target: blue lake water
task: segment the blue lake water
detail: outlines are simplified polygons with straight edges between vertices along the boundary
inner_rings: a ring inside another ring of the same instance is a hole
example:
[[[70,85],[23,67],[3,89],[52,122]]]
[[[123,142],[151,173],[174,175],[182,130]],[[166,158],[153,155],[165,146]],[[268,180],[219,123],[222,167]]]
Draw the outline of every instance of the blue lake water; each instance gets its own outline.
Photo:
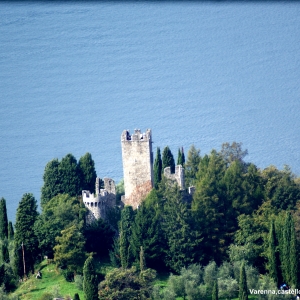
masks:
[[[60,159],[68,153],[74,154],[78,159],[87,152],[91,153],[95,161],[98,177],[111,177],[118,181],[123,177],[121,156],[120,135],[123,130],[139,128],[143,131],[150,127],[153,132],[154,148],[169,145],[176,157],[179,147],[183,146],[186,153],[192,144],[201,149],[202,154],[210,152],[211,148],[220,149],[222,142],[243,142],[243,147],[249,151],[248,159],[262,169],[272,164],[281,169],[287,163],[296,175],[300,176],[300,117],[300,3],[262,2],[239,3],[235,2],[165,2],[161,3],[149,2],[86,2],[53,2],[4,2],[0,4],[0,196],[6,199],[10,219],[14,221],[18,203],[25,192],[32,192],[39,202],[44,168],[47,162],[56,157]]]

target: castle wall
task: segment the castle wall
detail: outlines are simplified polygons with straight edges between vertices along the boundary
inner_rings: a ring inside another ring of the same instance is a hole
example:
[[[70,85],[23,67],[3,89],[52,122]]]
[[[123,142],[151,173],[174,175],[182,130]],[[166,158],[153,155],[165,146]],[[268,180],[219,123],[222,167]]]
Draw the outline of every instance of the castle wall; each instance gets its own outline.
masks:
[[[153,186],[153,163],[152,140],[151,130],[149,128],[144,134],[139,130],[135,130],[131,136],[128,130],[124,130],[121,136],[122,156],[124,177],[125,199],[125,205],[132,205],[134,209],[151,190]]]
[[[169,167],[165,168],[164,171],[164,176],[168,179],[174,181],[176,181],[180,189],[182,190],[185,188],[185,184],[184,179],[185,178],[184,169],[181,165],[177,165],[176,167],[175,165],[175,173],[171,173],[171,168]]]
[[[101,218],[106,219],[106,215],[109,209],[114,207],[116,204],[116,194],[115,183],[112,179],[108,178],[104,178],[104,189],[100,189],[99,186],[100,179],[96,177],[96,194],[89,192],[91,191],[83,190],[82,195],[83,202],[89,211],[87,218],[87,223],[91,223],[95,220]]]

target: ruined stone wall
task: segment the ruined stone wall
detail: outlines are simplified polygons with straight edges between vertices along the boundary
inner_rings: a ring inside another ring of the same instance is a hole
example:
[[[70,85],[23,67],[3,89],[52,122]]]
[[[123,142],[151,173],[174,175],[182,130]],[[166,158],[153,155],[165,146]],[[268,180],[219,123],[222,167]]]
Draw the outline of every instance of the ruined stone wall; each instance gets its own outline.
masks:
[[[96,194],[89,192],[91,191],[83,190],[82,195],[83,202],[89,211],[87,218],[87,223],[91,223],[95,220],[101,218],[106,219],[106,215],[109,209],[116,205],[116,194],[115,183],[112,179],[108,178],[104,178],[104,189],[100,189],[99,186],[100,179],[96,177]]]
[[[164,171],[164,176],[168,179],[174,181],[176,181],[180,189],[182,190],[185,188],[185,184],[184,180],[185,176],[184,169],[181,165],[177,165],[176,167],[175,165],[175,173],[171,173],[171,168],[169,167],[165,168]]]
[[[152,140],[151,130],[149,128],[144,134],[139,130],[135,130],[131,136],[128,130],[124,130],[121,136],[122,154],[124,181],[125,196],[124,205],[132,205],[135,209],[138,205],[152,188],[153,186],[153,163]]]

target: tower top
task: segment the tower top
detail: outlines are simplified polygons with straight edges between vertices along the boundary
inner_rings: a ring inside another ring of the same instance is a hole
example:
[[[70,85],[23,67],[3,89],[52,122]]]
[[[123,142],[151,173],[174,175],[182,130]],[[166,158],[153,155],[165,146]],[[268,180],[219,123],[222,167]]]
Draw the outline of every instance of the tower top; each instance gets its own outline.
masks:
[[[147,129],[145,133],[141,133],[141,130],[139,129],[135,129],[133,134],[131,136],[129,130],[125,130],[122,132],[121,139],[122,142],[127,141],[150,141],[151,139],[152,134],[151,133],[151,129]]]

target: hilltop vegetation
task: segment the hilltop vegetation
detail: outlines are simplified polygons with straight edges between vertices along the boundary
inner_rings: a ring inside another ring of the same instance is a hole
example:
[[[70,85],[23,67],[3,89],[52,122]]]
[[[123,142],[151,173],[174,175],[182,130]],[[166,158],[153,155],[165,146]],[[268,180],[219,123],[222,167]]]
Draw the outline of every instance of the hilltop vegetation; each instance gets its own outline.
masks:
[[[250,289],[276,289],[283,283],[296,288],[300,282],[298,274],[299,265],[300,217],[300,181],[287,166],[280,170],[273,166],[260,170],[252,163],[245,162],[246,152],[240,143],[224,143],[220,151],[213,150],[208,154],[201,156],[200,150],[192,146],[186,158],[182,149],[178,150],[177,163],[184,165],[186,190],[180,190],[177,184],[166,179],[163,175],[163,167],[169,166],[173,169],[175,160],[170,149],[166,146],[161,154],[158,147],[154,164],[154,188],[135,212],[129,205],[120,211],[118,207],[111,211],[108,221],[100,220],[88,225],[85,219],[87,211],[81,199],[81,189],[93,190],[96,176],[94,163],[90,154],[86,154],[78,162],[71,153],[61,160],[54,159],[46,165],[41,200],[41,214],[37,210],[37,202],[32,194],[25,194],[20,201],[16,216],[15,233],[6,213],[6,201],[2,198],[0,202],[0,221],[1,255],[0,280],[6,292],[16,291],[11,296],[20,295],[21,299],[28,299],[24,295],[29,291],[28,280],[23,283],[18,282],[36,273],[42,268],[46,269],[45,261],[40,265],[46,255],[53,264],[46,267],[71,284],[69,293],[73,297],[76,290],[71,288],[75,280],[85,283],[78,292],[81,300],[83,295],[88,299],[175,299],[180,296],[184,299],[235,299],[247,299]],[[164,287],[154,282],[157,272],[161,274],[172,274],[165,279]],[[48,285],[43,293],[31,299],[46,299],[46,294],[52,293]],[[192,184],[195,188],[194,194],[190,195],[187,190]],[[110,258],[110,269],[101,267]],[[123,182],[116,188],[121,194]],[[271,294],[267,299],[276,299]]]

